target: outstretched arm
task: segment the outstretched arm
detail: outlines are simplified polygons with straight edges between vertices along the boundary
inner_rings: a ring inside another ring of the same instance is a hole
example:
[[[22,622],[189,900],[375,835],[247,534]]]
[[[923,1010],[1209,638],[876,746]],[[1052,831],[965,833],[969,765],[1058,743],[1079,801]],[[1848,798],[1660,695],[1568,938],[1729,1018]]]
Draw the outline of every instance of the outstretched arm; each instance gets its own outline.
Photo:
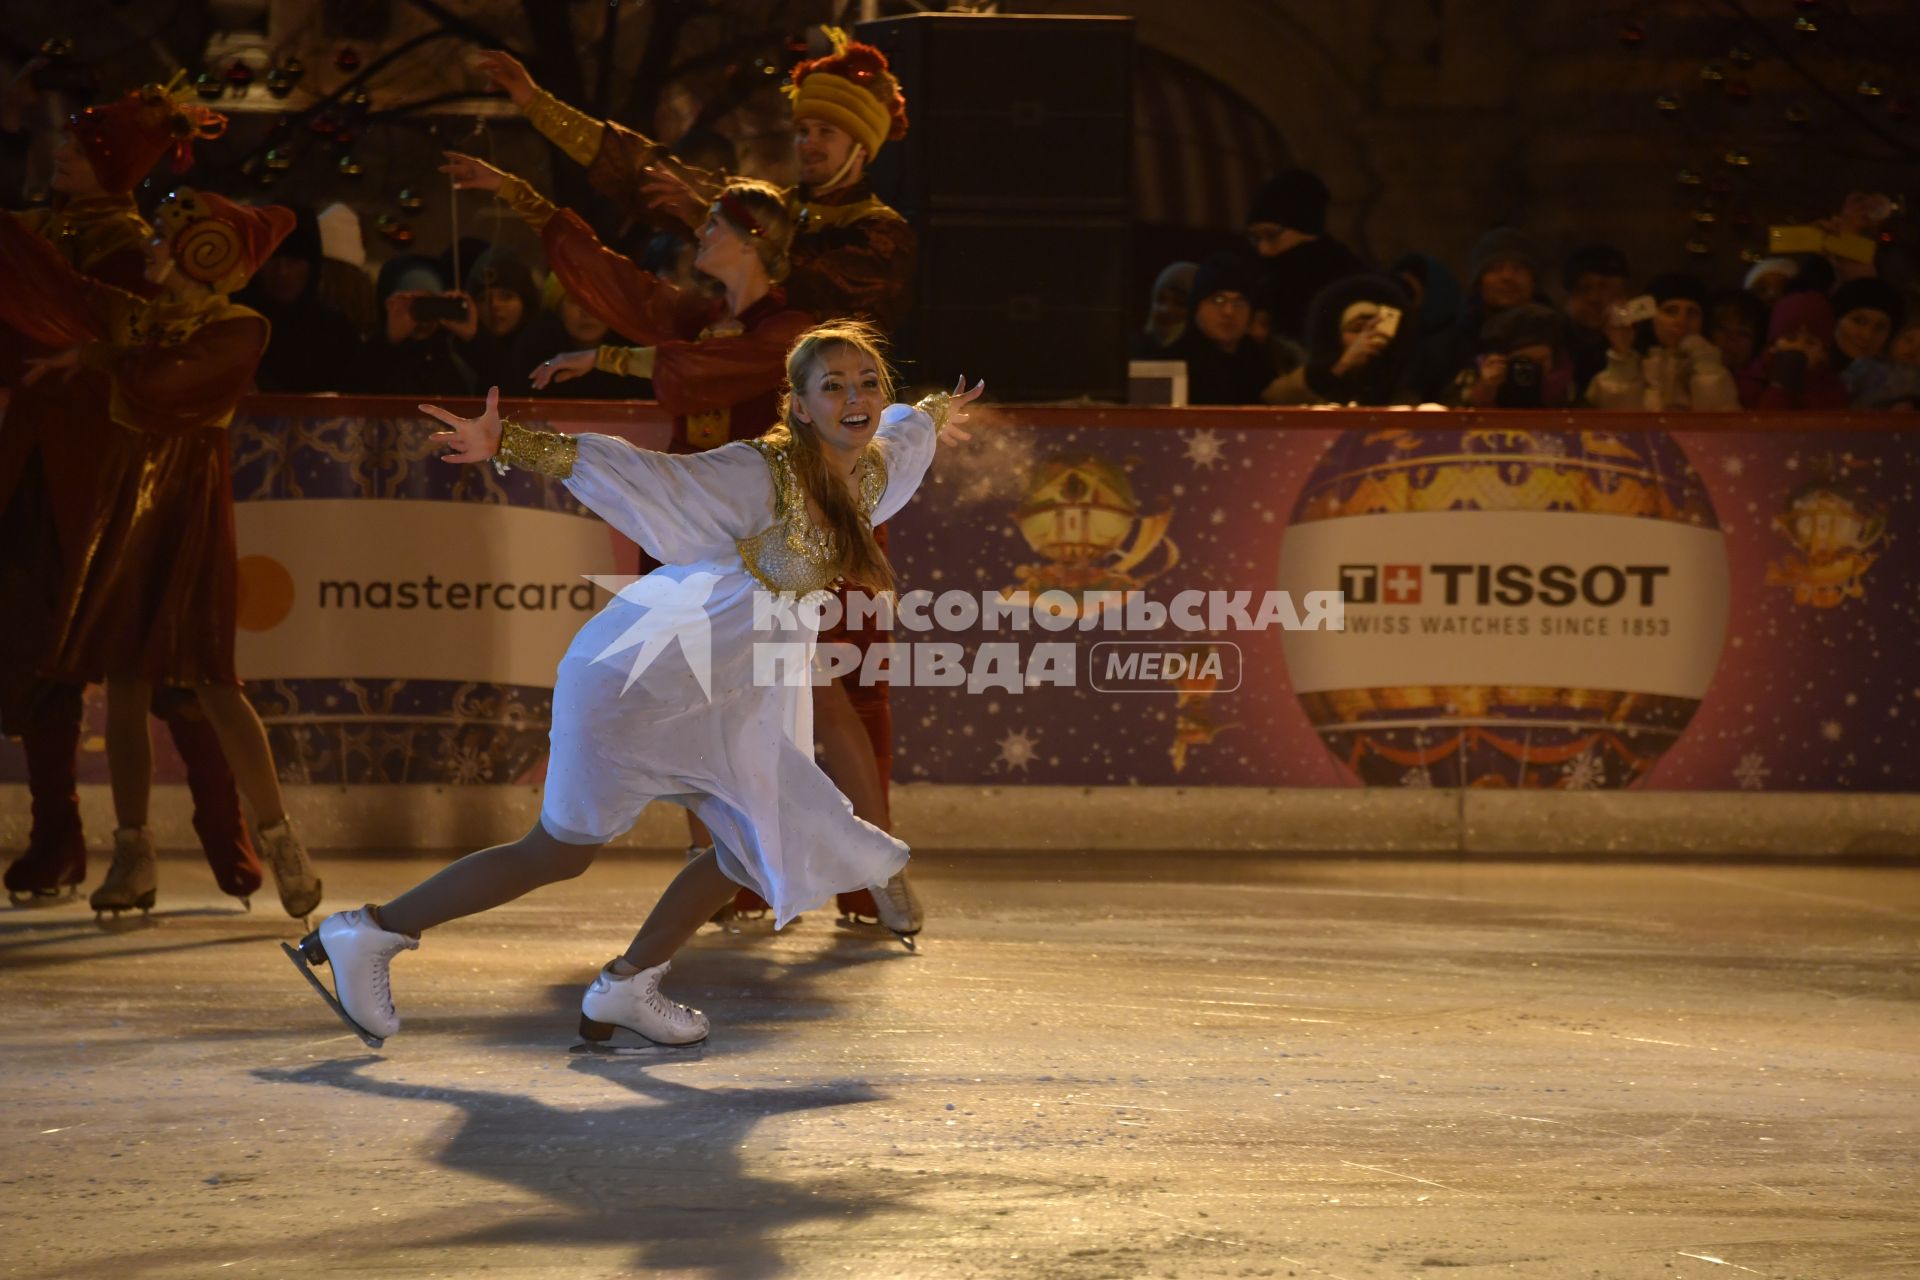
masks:
[[[952,393],[936,393],[911,406],[895,403],[882,412],[882,423],[875,436],[886,462],[887,485],[871,517],[872,524],[879,525],[903,508],[923,481],[938,444],[956,445],[972,440],[972,435],[959,426],[969,417],[969,406],[984,393],[984,380],[967,389],[963,376]]]
[[[639,448],[619,438],[593,434],[571,435],[534,430],[499,418],[497,387],[490,390],[482,414],[470,420],[425,403],[419,409],[448,428],[431,438],[448,448],[447,462],[495,462],[496,467],[531,470],[558,478],[580,502],[664,563],[686,564],[734,554],[735,543],[772,523],[772,483],[766,464],[756,450],[742,443],[690,455],[671,455]]]

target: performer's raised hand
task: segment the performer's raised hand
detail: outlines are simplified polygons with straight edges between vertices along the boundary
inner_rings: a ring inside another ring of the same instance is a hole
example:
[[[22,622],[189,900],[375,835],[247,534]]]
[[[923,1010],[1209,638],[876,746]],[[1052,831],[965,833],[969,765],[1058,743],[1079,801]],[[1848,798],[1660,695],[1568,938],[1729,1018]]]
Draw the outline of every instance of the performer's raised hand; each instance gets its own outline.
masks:
[[[533,386],[543,391],[551,382],[566,382],[595,370],[598,354],[597,350],[590,349],[556,355],[536,367],[530,375]]]
[[[483,413],[474,419],[462,418],[435,405],[421,404],[419,410],[445,424],[448,430],[435,433],[430,437],[432,442],[446,447],[450,451],[443,455],[443,460],[453,463],[475,463],[487,461],[497,455],[501,433],[501,423],[497,405],[500,390],[497,386],[489,388]]]
[[[979,398],[984,392],[984,380],[978,381],[971,389],[967,389],[964,374],[958,379],[949,403],[949,415],[939,432],[940,443],[952,445],[972,440],[972,434],[959,429],[957,425],[968,418],[967,407]]]
[[[453,186],[459,190],[474,189],[497,192],[509,175],[496,167],[476,157],[453,151],[445,151],[443,155],[447,161],[438,170],[451,178]]]
[[[698,227],[706,218],[710,197],[705,197],[683,174],[656,164],[645,167],[641,191],[649,207],[674,216],[690,227]]]
[[[493,87],[503,91],[516,107],[525,108],[539,89],[527,69],[518,59],[503,51],[487,50],[471,54],[467,64],[474,70],[488,77]]]

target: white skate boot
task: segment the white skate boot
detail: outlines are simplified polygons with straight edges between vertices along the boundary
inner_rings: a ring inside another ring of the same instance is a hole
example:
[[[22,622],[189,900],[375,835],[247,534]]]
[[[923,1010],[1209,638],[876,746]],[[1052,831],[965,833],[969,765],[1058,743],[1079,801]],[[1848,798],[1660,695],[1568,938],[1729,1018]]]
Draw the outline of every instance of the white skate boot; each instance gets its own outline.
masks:
[[[400,951],[418,949],[418,939],[379,928],[368,909],[331,914],[295,948],[283,942],[281,946],[329,1006],[368,1046],[376,1049],[402,1025],[392,1002],[389,973],[391,961]],[[324,963],[333,968],[335,991],[330,993],[311,968]]]
[[[893,933],[910,951],[918,949],[913,939],[924,926],[924,909],[903,869],[883,885],[869,886],[882,925]]]
[[[105,880],[90,896],[89,903],[97,916],[109,910],[117,918],[122,911],[136,909],[146,912],[154,905],[157,889],[157,869],[148,829],[143,826],[118,828],[114,834],[114,855]]]
[[[291,827],[290,819],[284,817],[274,826],[260,828],[260,852],[273,873],[283,907],[291,917],[304,921],[322,899],[322,883],[315,873],[305,847]]]
[[[710,1026],[704,1014],[663,996],[658,989],[660,981],[670,969],[670,961],[629,976],[619,976],[604,967],[583,997],[580,1033],[588,1042],[605,1043],[618,1028],[628,1030],[660,1045],[684,1047],[706,1039]]]

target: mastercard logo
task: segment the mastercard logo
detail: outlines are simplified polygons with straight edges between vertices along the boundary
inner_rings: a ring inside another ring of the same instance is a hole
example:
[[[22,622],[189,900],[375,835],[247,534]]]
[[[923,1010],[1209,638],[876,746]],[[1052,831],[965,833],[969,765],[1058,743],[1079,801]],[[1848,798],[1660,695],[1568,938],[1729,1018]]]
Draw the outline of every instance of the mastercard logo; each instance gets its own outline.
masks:
[[[295,602],[295,582],[289,570],[272,556],[248,555],[238,559],[236,615],[237,628],[243,631],[260,632],[272,630],[288,617]]]

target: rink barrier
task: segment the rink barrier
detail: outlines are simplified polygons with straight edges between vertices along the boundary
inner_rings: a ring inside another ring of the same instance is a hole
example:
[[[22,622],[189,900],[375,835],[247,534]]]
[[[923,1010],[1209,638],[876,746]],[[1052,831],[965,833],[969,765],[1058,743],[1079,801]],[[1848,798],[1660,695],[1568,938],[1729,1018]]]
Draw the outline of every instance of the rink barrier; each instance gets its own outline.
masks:
[[[1330,857],[1620,860],[1682,858],[1767,858],[1903,863],[1920,862],[1920,795],[1879,793],[1647,792],[1493,792],[1458,789],[1391,791],[1375,788],[978,787],[910,784],[892,792],[897,834],[921,852],[1031,852],[1063,856],[1152,851]],[[289,810],[307,842],[316,849],[368,855],[473,849],[513,839],[531,827],[539,813],[540,789],[520,786],[294,786],[286,788]],[[161,786],[154,791],[150,821],[160,848],[191,850],[190,802],[184,786]],[[638,850],[681,850],[687,834],[681,810],[656,803],[615,846]],[[90,848],[106,852],[114,824],[108,787],[85,785],[80,792]],[[19,847],[26,835],[28,806],[24,786],[0,786],[0,847]]]

